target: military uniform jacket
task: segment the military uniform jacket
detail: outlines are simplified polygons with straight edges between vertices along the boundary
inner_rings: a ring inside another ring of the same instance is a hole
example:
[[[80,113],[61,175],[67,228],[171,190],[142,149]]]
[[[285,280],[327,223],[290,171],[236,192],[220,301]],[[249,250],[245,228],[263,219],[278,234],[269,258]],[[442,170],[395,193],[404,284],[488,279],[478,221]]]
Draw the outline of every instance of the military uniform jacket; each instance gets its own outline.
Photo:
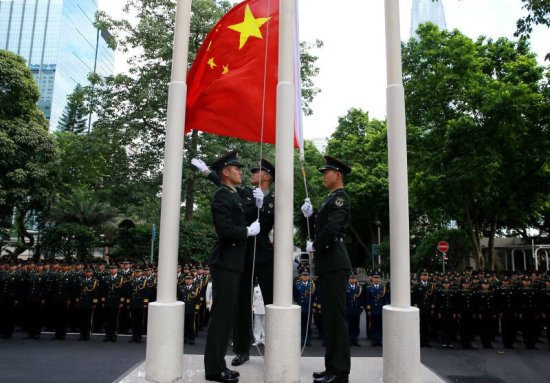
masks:
[[[101,300],[103,304],[107,307],[116,307],[124,303],[124,290],[125,278],[118,274],[114,277],[110,275],[105,277],[103,281],[102,287]]]
[[[269,234],[273,227],[274,223],[274,195],[272,191],[264,196],[263,205],[259,213],[259,220],[261,228],[260,232],[256,237],[256,241],[253,237],[249,237],[247,242],[247,261],[251,262],[254,255],[254,245],[256,248],[255,259],[256,263],[262,263],[273,262],[273,255],[274,249],[269,237]],[[236,190],[242,202],[246,220],[246,224],[249,225],[258,219],[258,211],[253,194],[253,188],[249,187],[237,187]],[[207,177],[213,183],[220,186],[219,178],[215,172],[210,172]]]
[[[496,306],[494,302],[494,296],[492,291],[488,289],[486,290],[480,289],[476,294],[475,298],[476,302],[475,304],[477,309],[477,313],[482,315],[485,318],[491,317],[492,315],[496,314]]]
[[[50,279],[50,298],[53,303],[66,303],[70,301],[72,297],[73,282],[72,277],[69,273],[62,272],[58,272],[53,274]]]
[[[362,311],[362,307],[364,302],[364,295],[362,287],[358,284],[353,285],[348,283],[347,287],[346,296],[346,311],[348,315],[360,315]]]
[[[497,310],[501,313],[512,313],[516,311],[516,289],[511,286],[506,287],[502,286],[495,291],[495,303]]]
[[[421,281],[416,284],[412,290],[412,305],[417,307],[421,310],[430,310],[432,303],[432,295],[434,287],[428,281],[425,286]]]
[[[35,303],[47,298],[48,292],[47,277],[45,273],[40,273],[32,272],[28,274],[26,282],[26,298],[27,302],[31,303]]]
[[[473,314],[475,306],[475,300],[474,302],[475,293],[472,289],[462,289],[457,297],[457,304],[458,312],[462,315],[469,315]]]
[[[365,288],[365,300],[368,310],[374,315],[382,315],[382,310],[383,306],[389,303],[389,299],[390,295],[388,289],[385,285],[380,284],[377,287],[373,284]]]
[[[199,306],[199,296],[200,298],[199,288],[194,284],[188,285],[185,284],[178,286],[177,293],[177,299],[185,303],[185,314],[191,314],[195,313],[197,304]]]
[[[450,288],[446,289],[442,288],[436,291],[434,300],[435,310],[438,314],[445,315],[456,314],[456,291]]]
[[[333,191],[326,197],[315,217],[315,238],[313,245],[315,252],[315,258],[314,258],[317,275],[340,270],[351,270],[351,264],[347,250],[344,243],[344,239],[351,222],[351,209],[349,197],[344,189],[340,188]]]
[[[142,277],[132,279],[130,282],[127,282],[128,290],[128,296],[126,301],[130,309],[136,309],[143,308],[147,300],[147,280]]]
[[[300,280],[294,283],[293,290],[294,301],[301,307],[301,312],[306,313],[310,311],[314,306],[310,303],[312,294],[315,294],[315,289],[311,281],[304,282]]]
[[[11,303],[18,299],[18,293],[20,289],[20,276],[18,272],[4,272],[0,277],[0,302],[4,302]]]
[[[216,267],[233,271],[242,272],[244,268],[245,256],[247,241],[247,228],[243,204],[237,192],[228,186],[222,185],[216,192],[213,197],[211,204],[212,217],[217,237],[210,259],[210,264]]]
[[[86,309],[91,309],[98,301],[100,295],[100,291],[99,280],[93,277],[89,278],[80,278],[79,285],[79,291],[78,304],[79,308]]]

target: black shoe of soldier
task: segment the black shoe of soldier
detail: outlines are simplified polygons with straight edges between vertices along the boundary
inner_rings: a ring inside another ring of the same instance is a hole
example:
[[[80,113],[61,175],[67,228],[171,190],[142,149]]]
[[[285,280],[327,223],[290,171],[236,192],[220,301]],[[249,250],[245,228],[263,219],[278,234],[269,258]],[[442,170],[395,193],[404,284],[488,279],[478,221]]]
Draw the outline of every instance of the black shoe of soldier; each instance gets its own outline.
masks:
[[[238,382],[238,378],[233,376],[226,371],[224,371],[219,374],[213,375],[206,375],[205,378],[208,381],[212,381],[230,383],[234,383]]]
[[[327,374],[320,378],[314,379],[314,383],[348,383],[349,381],[349,375],[347,374]]]
[[[247,361],[249,360],[249,354],[247,353],[243,353],[245,354],[239,354],[234,357],[231,363],[232,366],[238,366],[243,364]]]
[[[326,371],[314,372],[313,373],[313,377],[314,379],[318,379],[323,377],[329,373],[325,370]]]

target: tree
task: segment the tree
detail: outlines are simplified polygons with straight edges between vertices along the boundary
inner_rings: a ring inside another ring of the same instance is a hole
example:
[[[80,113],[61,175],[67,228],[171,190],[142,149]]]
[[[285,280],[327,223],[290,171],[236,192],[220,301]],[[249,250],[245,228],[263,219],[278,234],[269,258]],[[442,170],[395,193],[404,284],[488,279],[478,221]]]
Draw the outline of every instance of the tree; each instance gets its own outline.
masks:
[[[161,186],[167,99],[167,88],[170,78],[174,24],[175,2],[170,0],[129,0],[126,7],[136,15],[137,23],[133,25],[123,20],[114,20],[100,12],[96,26],[111,30],[123,52],[139,47],[139,53],[129,60],[130,74],[105,78],[93,77],[98,120],[94,124],[94,130],[99,130],[112,141],[131,149],[128,156],[131,184],[140,191],[144,190],[153,196],[160,192]],[[214,158],[230,147],[237,147],[244,153],[255,146],[255,153],[261,152],[257,144],[244,144],[239,140],[193,132],[190,137],[186,137],[185,150],[186,165],[183,169],[182,187],[185,204],[185,220],[191,220],[199,198],[199,205],[204,202],[197,191],[197,182],[202,176],[193,170],[189,162],[191,158],[198,157],[208,160]],[[192,12],[188,63],[192,62],[196,53],[210,29],[232,6],[228,1],[200,0],[192,2]],[[309,51],[322,46],[320,42],[302,45],[302,77],[304,108],[308,114],[308,105],[318,91],[310,80],[318,73],[315,63],[317,58]],[[126,195],[131,196],[133,192],[126,189]]]
[[[548,196],[550,181],[547,150],[549,142],[548,126],[548,93],[542,80],[543,69],[539,67],[525,40],[515,42],[502,38],[495,41],[481,38],[474,42],[457,31],[439,31],[432,23],[419,27],[419,40],[411,40],[403,46],[403,67],[408,126],[418,131],[410,145],[411,189],[417,204],[428,216],[442,216],[441,211],[458,222],[468,233],[478,267],[494,267],[494,237],[508,219],[540,206],[540,201]],[[480,241],[483,236],[489,237],[488,261],[483,257]]]
[[[67,103],[58,124],[58,130],[61,131],[77,134],[83,134],[87,129],[86,119],[87,113],[84,101],[85,93],[82,87],[78,84],[73,91],[67,98]]]
[[[356,265],[371,261],[371,244],[377,243],[377,234],[378,224],[380,224],[382,233],[386,232],[389,225],[387,149],[387,130],[385,122],[377,120],[370,120],[368,114],[359,109],[351,108],[345,116],[338,119],[339,125],[328,141],[327,154],[335,157],[351,165],[353,170],[349,176],[346,185],[346,190],[350,195],[352,203],[352,224],[350,230],[353,240],[352,245],[348,246]]]
[[[57,155],[54,141],[48,131],[48,123],[37,105],[39,94],[38,88],[31,71],[25,64],[24,59],[8,51],[0,50],[0,120],[0,188],[0,221],[6,222],[16,209],[16,227],[19,240],[15,255],[19,254],[34,245],[34,238],[27,228],[27,219],[30,213],[37,215],[47,210],[54,200],[57,176],[55,166]]]

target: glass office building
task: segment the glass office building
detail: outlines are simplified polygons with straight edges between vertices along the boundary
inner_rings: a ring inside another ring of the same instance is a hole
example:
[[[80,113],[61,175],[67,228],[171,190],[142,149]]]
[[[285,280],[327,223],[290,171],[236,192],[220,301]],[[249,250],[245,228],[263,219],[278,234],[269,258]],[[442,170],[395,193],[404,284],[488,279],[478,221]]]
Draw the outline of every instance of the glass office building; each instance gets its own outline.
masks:
[[[93,24],[97,8],[97,0],[0,0],[0,48],[11,51],[25,58],[29,67],[32,71],[39,86],[40,94],[39,106],[50,121],[50,128],[55,129],[66,105],[68,95],[71,94],[77,84],[87,85],[89,73],[96,73],[103,76],[112,74],[114,66],[114,50],[108,47],[107,42],[110,37],[108,32],[97,30]]]
[[[441,29],[447,29],[446,24],[443,4],[441,0],[413,0],[411,14],[411,37],[418,38],[416,31],[419,25],[428,22],[430,22],[436,25]]]

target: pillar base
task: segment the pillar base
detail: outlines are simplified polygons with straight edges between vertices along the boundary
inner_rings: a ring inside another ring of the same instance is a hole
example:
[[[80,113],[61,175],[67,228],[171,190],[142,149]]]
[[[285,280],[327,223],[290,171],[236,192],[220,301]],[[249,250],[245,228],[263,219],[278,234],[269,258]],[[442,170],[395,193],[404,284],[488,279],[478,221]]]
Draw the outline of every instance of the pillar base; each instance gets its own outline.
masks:
[[[391,305],[383,306],[383,381],[386,383],[400,383],[404,382],[413,383],[421,383],[420,345],[419,326],[419,310],[413,307],[403,308],[392,307]]]
[[[300,372],[301,350],[300,345],[301,333],[301,307],[296,305],[284,306],[266,305],[266,339],[264,373],[264,383],[298,383],[301,381]]]
[[[163,383],[173,382],[182,377],[183,367],[183,341],[184,319],[184,303],[179,301],[171,303],[162,303],[154,302],[149,304],[148,309],[148,319],[146,353],[146,366],[145,377],[147,381]]]

